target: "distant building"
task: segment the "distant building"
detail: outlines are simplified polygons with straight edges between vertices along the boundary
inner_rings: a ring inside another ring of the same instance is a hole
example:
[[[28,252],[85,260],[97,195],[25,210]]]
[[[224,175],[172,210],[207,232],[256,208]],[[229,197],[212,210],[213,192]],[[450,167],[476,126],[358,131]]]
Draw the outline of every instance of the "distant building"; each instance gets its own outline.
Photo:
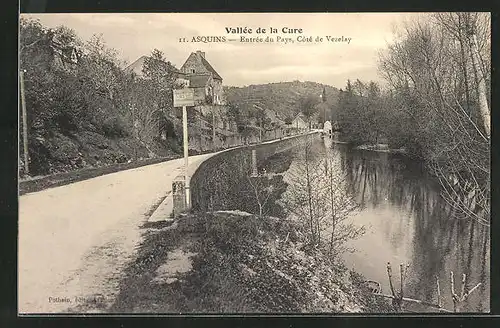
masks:
[[[291,128],[293,128],[299,130],[307,130],[309,126],[305,118],[302,114],[298,114],[292,121],[291,124]]]
[[[176,79],[175,82],[177,86],[182,85],[194,89],[194,98],[195,102],[194,111],[188,110],[188,119],[200,130],[197,137],[201,145],[203,144],[201,130],[213,132],[215,128],[217,142],[221,143],[229,136],[233,134],[230,130],[236,130],[236,127],[231,126],[227,120],[228,114],[222,84],[223,80],[220,75],[207,60],[204,51],[197,51],[190,54],[180,69],[175,68]],[[142,56],[126,68],[127,71],[135,73],[138,76],[144,78],[143,69],[144,63],[148,56]],[[176,108],[174,112],[178,119],[182,117],[182,108]]]
[[[332,125],[330,121],[326,121],[324,124],[323,129],[324,134],[329,135],[333,134],[332,133]]]

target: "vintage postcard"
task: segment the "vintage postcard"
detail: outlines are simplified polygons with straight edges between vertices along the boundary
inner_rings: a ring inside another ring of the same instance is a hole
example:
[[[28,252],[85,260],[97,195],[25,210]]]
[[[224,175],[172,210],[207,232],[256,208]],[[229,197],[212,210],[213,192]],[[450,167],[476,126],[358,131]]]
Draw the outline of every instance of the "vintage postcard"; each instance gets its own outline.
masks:
[[[490,154],[491,32],[490,12],[443,12],[439,13],[185,13],[21,14],[19,52],[19,179],[18,314],[87,314],[398,313],[490,313]]]

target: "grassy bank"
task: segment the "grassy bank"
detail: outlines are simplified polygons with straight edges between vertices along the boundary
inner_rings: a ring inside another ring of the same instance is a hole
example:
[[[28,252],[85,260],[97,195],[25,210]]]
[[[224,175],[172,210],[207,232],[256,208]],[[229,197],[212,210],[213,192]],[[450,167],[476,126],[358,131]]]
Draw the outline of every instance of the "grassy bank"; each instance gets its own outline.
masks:
[[[378,312],[387,310],[385,304],[373,299],[368,291],[362,287],[362,278],[346,269],[342,264],[331,259],[319,250],[308,249],[304,242],[305,236],[298,225],[292,222],[270,218],[262,218],[242,212],[191,214],[168,226],[164,223],[146,224],[144,243],[139,247],[137,259],[126,268],[117,299],[109,311],[113,312],[186,313],[249,313],[254,312],[277,313],[300,313],[323,312],[328,313],[351,312]]]

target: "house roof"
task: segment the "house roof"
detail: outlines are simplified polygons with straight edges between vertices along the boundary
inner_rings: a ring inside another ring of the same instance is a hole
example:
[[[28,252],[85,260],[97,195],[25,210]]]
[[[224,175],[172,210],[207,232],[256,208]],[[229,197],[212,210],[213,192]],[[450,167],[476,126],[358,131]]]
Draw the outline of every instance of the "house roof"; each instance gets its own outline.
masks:
[[[142,71],[144,63],[147,57],[148,58],[152,58],[149,56],[143,55],[124,69],[128,72],[133,72],[139,76],[143,76],[143,72]],[[184,75],[180,70],[172,66],[174,70],[177,74]]]
[[[293,120],[300,119],[305,122],[306,120],[303,114],[300,113],[296,115]]]
[[[222,80],[222,78],[215,70],[205,58],[200,56],[202,64],[204,65],[206,69],[212,73],[214,78]]]
[[[210,78],[210,75],[191,75],[187,76],[187,78],[190,82],[189,86],[192,88],[198,88],[205,87]]]
[[[197,60],[204,66],[207,71],[211,73],[214,79],[217,79],[222,80],[222,78],[215,70],[211,65],[204,57],[204,55],[201,55],[200,52],[192,52],[185,62],[181,68],[183,71],[187,63],[191,60]]]
[[[129,72],[133,72],[137,74],[138,75],[143,75],[142,70],[144,62],[147,57],[148,56],[142,56],[125,68],[125,71]]]

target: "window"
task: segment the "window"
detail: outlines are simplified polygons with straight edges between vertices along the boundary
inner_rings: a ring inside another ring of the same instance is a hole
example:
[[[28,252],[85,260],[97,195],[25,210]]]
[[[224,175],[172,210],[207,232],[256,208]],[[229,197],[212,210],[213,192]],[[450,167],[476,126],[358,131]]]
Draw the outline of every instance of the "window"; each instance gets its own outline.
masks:
[[[195,69],[191,69],[191,73],[195,73]]]

